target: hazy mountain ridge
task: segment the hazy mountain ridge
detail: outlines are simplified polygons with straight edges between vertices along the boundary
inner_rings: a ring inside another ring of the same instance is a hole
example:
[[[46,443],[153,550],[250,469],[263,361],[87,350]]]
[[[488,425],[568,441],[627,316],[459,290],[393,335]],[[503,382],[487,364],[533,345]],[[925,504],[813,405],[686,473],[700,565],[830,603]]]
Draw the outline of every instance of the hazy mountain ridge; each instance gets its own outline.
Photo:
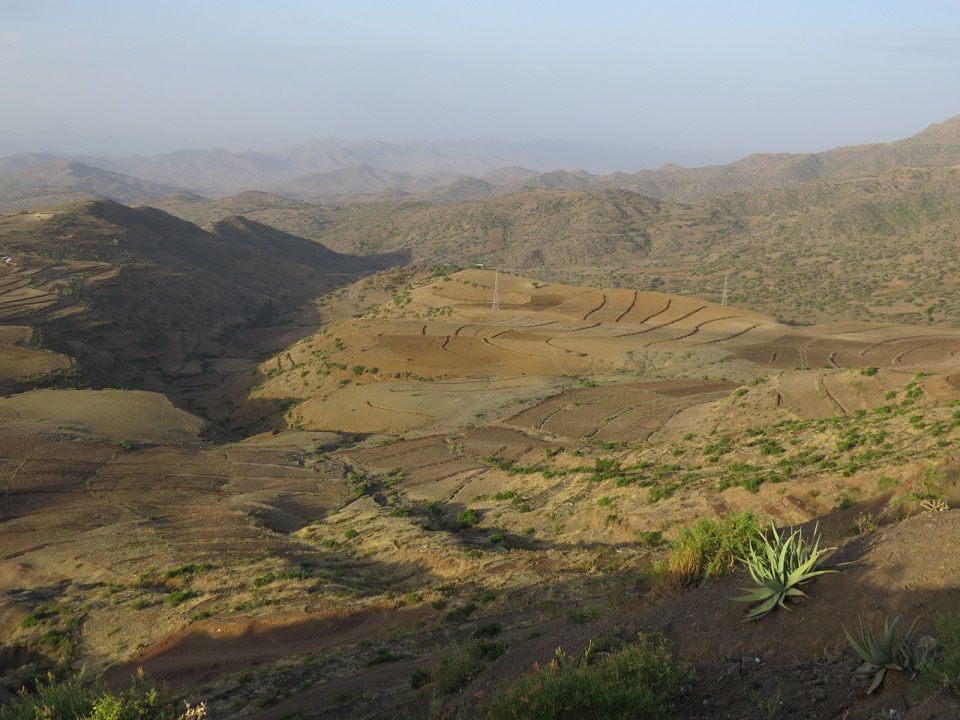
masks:
[[[764,190],[794,185],[817,179],[846,178],[875,174],[887,169],[906,166],[947,167],[960,164],[960,115],[929,127],[911,137],[894,142],[841,147],[818,153],[799,154],[769,153],[754,154],[730,164],[697,168],[662,168],[656,171],[643,171],[624,177],[598,179],[598,184],[611,184],[654,196],[682,200],[737,191]]]
[[[4,172],[0,169],[0,210],[16,209],[42,198],[46,204],[88,197],[102,197],[124,202],[134,201],[147,197],[176,192],[176,187],[162,184],[91,166],[77,161],[41,155],[42,162],[33,162],[37,157],[25,156],[8,158],[0,167],[13,168]]]
[[[235,152],[223,149],[188,149],[152,156],[109,157],[85,155],[71,156],[60,153],[24,153],[0,159],[0,172],[4,172],[4,164],[18,167],[45,162],[58,158],[74,159],[106,170],[127,174],[209,195],[229,195],[245,190],[274,188],[297,178],[367,166],[379,171],[427,177],[446,173],[451,181],[466,175],[479,177],[501,168],[521,166],[533,168],[537,172],[579,167],[595,172],[608,172],[616,168],[654,167],[684,154],[652,148],[618,148],[563,141],[545,141],[529,143],[514,143],[492,140],[401,143],[378,141],[345,141],[329,139],[313,140],[290,147],[268,150]],[[348,193],[359,192],[354,188],[349,188]]]
[[[66,159],[126,177],[112,181],[60,183],[53,187],[129,202],[164,193],[149,189],[151,183],[212,196],[225,196],[248,190],[266,190],[302,199],[343,202],[411,198],[440,203],[476,200],[534,189],[584,189],[591,187],[629,190],[657,198],[683,201],[731,192],[768,190],[821,179],[858,177],[901,166],[942,167],[960,164],[960,118],[953,118],[898,142],[836,148],[815,154],[758,153],[726,165],[685,168],[673,163],[633,173],[618,171],[598,175],[589,170],[612,162],[611,155],[621,151],[621,168],[637,163],[635,151],[567,143],[512,144],[493,141],[426,143],[349,142],[318,140],[275,151],[183,150],[156,156],[115,158],[82,156],[71,158],[48,153],[19,154],[0,159],[0,177],[19,174],[19,195],[7,202],[10,208],[30,201],[29,190],[35,187],[40,198],[45,176],[53,175]]]

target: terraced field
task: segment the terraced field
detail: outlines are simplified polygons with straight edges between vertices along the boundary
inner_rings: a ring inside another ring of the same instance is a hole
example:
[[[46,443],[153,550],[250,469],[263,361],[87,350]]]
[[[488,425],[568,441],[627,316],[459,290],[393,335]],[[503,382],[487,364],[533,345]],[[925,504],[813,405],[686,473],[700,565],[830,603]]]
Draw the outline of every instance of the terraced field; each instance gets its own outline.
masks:
[[[35,329],[25,326],[0,325],[0,392],[16,388],[24,384],[35,382],[67,370],[72,366],[69,357],[38,347],[42,338]]]
[[[90,284],[114,279],[119,269],[106,263],[75,261],[55,263],[31,257],[22,260],[16,264],[0,266],[0,322],[11,325],[29,319],[33,322],[44,322],[72,315],[84,310],[82,291]]]
[[[871,365],[910,368],[926,368],[943,364],[949,367],[960,350],[960,339],[954,331],[930,328],[914,328],[892,325],[876,325],[849,331],[833,331],[832,325],[817,329],[818,333],[792,333],[761,344],[740,349],[738,354],[759,364],[781,369],[804,369],[822,367],[854,367]]]
[[[595,439],[599,441],[618,442],[645,440],[692,406],[710,402],[726,396],[737,385],[720,382],[690,381],[663,381],[618,384],[594,388],[569,389],[504,421],[504,425],[541,432],[559,439]]]
[[[414,285],[362,317],[335,322],[260,366],[260,382],[237,401],[233,422],[243,427],[297,427],[365,433],[442,432],[472,424],[498,423],[547,437],[612,442],[644,440],[669,426],[671,438],[695,430],[711,412],[710,407],[740,384],[769,377],[775,387],[769,413],[787,412],[804,419],[851,413],[883,405],[885,392],[908,383],[918,370],[947,376],[957,371],[960,331],[858,323],[792,328],[753,312],[655,292],[581,289],[505,275],[499,276],[500,310],[491,310],[494,276],[478,269]],[[243,404],[256,402],[258,408],[271,401],[289,407],[281,421],[275,416],[253,417]],[[650,378],[673,381],[656,385]]]

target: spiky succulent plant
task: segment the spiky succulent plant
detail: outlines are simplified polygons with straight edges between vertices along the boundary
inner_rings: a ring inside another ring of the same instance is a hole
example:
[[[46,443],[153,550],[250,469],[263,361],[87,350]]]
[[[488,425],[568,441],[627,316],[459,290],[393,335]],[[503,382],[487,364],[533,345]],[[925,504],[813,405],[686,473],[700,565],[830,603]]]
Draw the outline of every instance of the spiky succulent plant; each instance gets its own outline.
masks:
[[[806,597],[805,593],[798,587],[818,576],[837,571],[832,569],[819,569],[818,564],[823,556],[833,548],[820,549],[819,529],[814,529],[811,541],[806,541],[800,529],[788,534],[780,532],[771,524],[771,532],[750,548],[741,562],[746,566],[757,587],[745,589],[746,594],[732,600],[757,604],[747,614],[745,620],[761,619],[779,606],[789,610],[785,602],[790,598]]]
[[[885,620],[883,632],[878,632],[870,627],[864,627],[862,620],[858,617],[860,628],[860,637],[859,642],[852,637],[845,627],[843,629],[848,641],[863,662],[854,672],[858,675],[869,676],[873,679],[867,690],[868,695],[879,687],[883,680],[887,670],[907,670],[914,666],[916,660],[914,652],[913,642],[918,619],[913,622],[903,637],[897,637],[896,630],[901,616],[897,615],[892,621]]]

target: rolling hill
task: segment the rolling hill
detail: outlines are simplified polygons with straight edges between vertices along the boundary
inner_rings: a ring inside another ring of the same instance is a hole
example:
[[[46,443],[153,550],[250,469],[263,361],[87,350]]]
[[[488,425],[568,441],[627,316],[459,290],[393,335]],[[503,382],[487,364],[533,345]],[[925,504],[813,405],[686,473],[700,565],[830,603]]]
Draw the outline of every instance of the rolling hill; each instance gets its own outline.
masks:
[[[456,174],[442,172],[419,176],[375,168],[368,165],[357,165],[331,171],[301,176],[276,186],[274,190],[279,194],[300,198],[322,197],[331,198],[341,198],[362,195],[407,195],[420,192],[424,192],[458,179]]]
[[[797,328],[755,312],[668,293],[557,284],[486,270],[428,272],[392,267],[319,297],[323,318],[290,311],[269,328],[245,328],[232,342],[208,334],[185,366],[158,378],[158,392],[115,389],[25,389],[0,399],[0,600],[3,683],[33,687],[47,669],[105,671],[108,683],[122,685],[140,667],[178,703],[205,700],[210,714],[238,719],[481,716],[504,688],[573,657],[607,663],[646,650],[649,636],[667,639],[655,667],[684,668],[684,686],[669,697],[684,718],[755,718],[759,698],[786,720],[826,720],[839,714],[866,720],[894,707],[905,718],[952,718],[958,700],[915,674],[890,670],[880,691],[867,695],[843,629],[906,613],[924,635],[950,638],[930,616],[955,612],[960,487],[953,457],[960,438],[960,331],[881,323],[848,322]],[[304,263],[350,263],[244,219],[224,219],[207,236],[155,211],[101,203],[61,210],[60,227],[74,227],[74,252],[102,260],[60,260],[60,271],[120,262],[119,280],[140,262],[158,272],[173,252],[189,257],[203,280],[221,242],[257,264],[265,251],[292,256],[287,272]],[[803,586],[807,594],[757,622],[744,622],[745,607],[728,599],[751,580],[723,547],[691,562],[680,549],[710,531],[730,543],[758,537],[767,522],[822,535],[828,572]],[[18,254],[17,268],[0,267],[0,311],[14,308],[23,273],[51,271]],[[0,335],[0,359],[23,360],[22,348],[28,336]],[[243,285],[261,278],[227,264]],[[502,304],[489,305],[495,283]]]

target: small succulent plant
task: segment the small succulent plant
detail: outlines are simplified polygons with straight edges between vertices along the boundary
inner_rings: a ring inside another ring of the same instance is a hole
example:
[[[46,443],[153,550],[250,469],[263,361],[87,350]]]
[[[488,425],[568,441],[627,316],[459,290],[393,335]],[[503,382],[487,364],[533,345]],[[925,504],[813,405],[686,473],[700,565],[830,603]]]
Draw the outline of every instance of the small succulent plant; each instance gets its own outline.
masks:
[[[897,637],[896,628],[901,618],[898,614],[892,621],[885,621],[882,633],[863,625],[862,619],[857,618],[860,627],[859,641],[854,639],[844,626],[844,632],[851,646],[863,662],[854,672],[858,675],[872,677],[871,682],[867,690],[867,694],[874,692],[881,684],[888,670],[906,670],[912,668],[916,662],[913,644],[918,619],[914,621],[902,637]]]
[[[822,557],[833,548],[820,549],[818,529],[814,529],[811,541],[805,541],[801,530],[782,534],[771,525],[771,533],[749,549],[746,557],[741,559],[757,586],[746,590],[746,594],[732,599],[738,602],[757,603],[748,613],[745,619],[750,620],[762,618],[778,607],[789,609],[786,604],[787,599],[807,596],[799,587],[820,575],[837,571],[832,569],[819,569],[818,565]]]

